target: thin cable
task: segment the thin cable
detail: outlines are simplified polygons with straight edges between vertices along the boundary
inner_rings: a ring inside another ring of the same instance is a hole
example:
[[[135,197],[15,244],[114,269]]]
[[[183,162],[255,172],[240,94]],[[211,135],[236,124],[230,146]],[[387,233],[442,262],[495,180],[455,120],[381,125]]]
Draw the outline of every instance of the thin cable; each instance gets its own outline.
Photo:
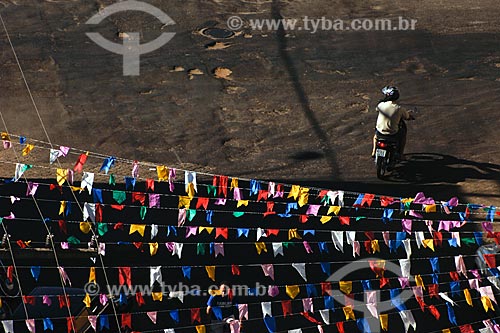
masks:
[[[62,288],[65,296],[66,304],[69,314],[71,318],[73,317],[71,311],[69,304],[69,299],[67,295],[65,284],[65,280],[64,280],[59,267],[61,267],[58,258],[56,251],[54,242],[53,237],[49,237],[52,248],[53,254],[54,254],[54,258],[58,267],[58,271],[61,283]],[[51,233],[48,227],[43,214],[34,195],[31,195],[34,203],[41,219],[49,236]],[[2,113],[0,110],[0,117],[5,129],[8,133],[8,129]],[[73,330],[76,332],[75,326],[74,325],[73,320],[71,320]],[[19,158],[16,152],[14,151],[16,159],[19,163]],[[28,181],[25,175],[23,175],[26,182]]]
[[[29,95],[32,103],[49,144],[53,150],[53,145],[51,141],[35,101],[28,83],[25,77],[24,72],[21,65],[14,47],[11,40],[6,25],[0,13],[0,19],[1,21],[15,59]],[[119,333],[121,333],[121,328],[119,322],[118,317],[115,306],[113,301],[111,302],[115,317]],[[57,261],[57,256],[52,238],[50,238],[51,243],[54,250],[54,254]],[[6,132],[9,132],[6,125],[2,114],[2,120],[5,126]],[[80,205],[73,192],[76,201],[83,213],[83,210]],[[103,273],[107,281],[107,276],[105,270]],[[97,251],[100,258],[102,264],[102,257],[98,251]],[[99,242],[97,238],[96,239],[97,246],[99,246]],[[48,233],[50,234],[50,232],[46,225],[44,221]],[[19,159],[16,152],[16,158],[19,162]],[[75,332],[73,321],[71,321]],[[36,209],[39,209],[38,204]],[[92,231],[95,237],[95,234],[93,230]],[[70,311],[69,306],[68,307],[68,311]],[[41,215],[43,219],[43,217],[40,210]],[[59,166],[60,164],[58,160]],[[62,282],[62,276],[61,279]]]
[[[7,242],[8,243],[8,247],[11,257],[12,262],[15,272],[16,278],[19,288],[20,293],[22,298],[24,301],[24,292],[23,294],[21,283],[20,283],[18,271],[16,266],[15,259],[11,246],[9,239]],[[23,300],[23,302],[23,306],[26,318],[26,319],[30,319],[28,313],[26,305]],[[7,240],[8,239],[9,235],[5,226],[2,222],[1,224],[4,231],[7,236]]]

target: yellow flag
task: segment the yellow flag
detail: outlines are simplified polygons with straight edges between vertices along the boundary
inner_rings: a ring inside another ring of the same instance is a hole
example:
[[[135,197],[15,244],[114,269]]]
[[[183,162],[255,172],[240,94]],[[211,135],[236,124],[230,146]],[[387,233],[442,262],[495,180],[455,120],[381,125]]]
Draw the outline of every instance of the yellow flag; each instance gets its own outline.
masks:
[[[138,224],[132,224],[130,227],[129,234],[134,234],[132,233],[137,232],[142,236],[144,236],[145,229],[146,225]]]
[[[346,320],[351,320],[349,319],[356,320],[353,310],[351,306],[345,306],[347,307],[343,307],[343,309]]]
[[[257,242],[255,243],[256,249],[258,254],[260,255],[262,252],[263,251],[267,253],[267,248],[265,243],[263,242]]]
[[[158,243],[156,242],[154,243],[149,243],[150,247],[150,255],[152,256],[156,254],[158,250]]]
[[[230,190],[234,189],[232,188],[236,188],[240,187],[238,185],[238,178],[232,178],[230,186]]]
[[[206,230],[208,234],[211,234],[213,232],[214,228],[215,227],[204,227],[200,226],[199,229],[199,233],[200,233],[205,230]]]
[[[298,204],[301,208],[302,207],[308,203],[309,193],[309,188],[300,188],[299,193],[298,200]]]
[[[192,199],[195,195],[196,191],[195,190],[194,184],[190,182],[191,183],[188,183],[187,189],[186,193],[187,192],[189,198]]]
[[[410,203],[412,203],[414,200],[414,198],[403,198],[402,200],[401,198],[401,203],[405,204]]]
[[[26,144],[26,146],[22,151],[22,156],[26,156],[34,149],[34,145],[30,144]]]
[[[242,206],[248,206],[249,200],[238,200],[237,203],[237,208],[241,207]]]
[[[380,252],[380,249],[378,239],[377,241],[376,239],[371,241],[371,246],[373,253],[378,252]]]
[[[58,168],[56,171],[56,178],[58,185],[63,185],[64,183],[67,179],[68,174],[68,170],[66,169]]]
[[[11,141],[9,134],[6,132],[1,132],[1,140]]]
[[[341,207],[339,206],[329,206],[329,208],[327,214],[327,215],[331,215],[329,214],[334,213],[336,215],[338,215],[340,211]]]
[[[62,215],[64,212],[66,208],[66,201],[61,201],[61,203],[59,211],[59,215]]]
[[[91,305],[91,299],[89,294],[87,293],[86,293],[85,297],[83,301],[83,302],[86,306],[88,309]]]
[[[290,240],[294,238],[298,239],[302,239],[301,238],[298,232],[297,228],[293,228],[295,229],[289,229],[288,234],[288,239]]]
[[[197,333],[206,333],[206,329],[205,325],[197,325],[196,328]]]
[[[289,297],[293,299],[300,293],[300,289],[298,285],[286,285],[286,293]]]
[[[88,222],[80,222],[80,229],[84,234],[88,234],[90,232],[91,228],[91,224]]]
[[[450,329],[444,329],[443,328],[442,333],[451,333]]]
[[[88,284],[89,283],[96,283],[96,276],[95,267],[90,267],[89,278]]]
[[[213,281],[215,281],[215,266],[205,266],[205,268],[209,278]]]
[[[332,219],[332,216],[322,216],[320,220],[320,222],[324,224],[328,222]]]
[[[191,200],[192,199],[187,196],[179,196],[179,201],[178,208],[182,208],[183,207],[187,209],[189,209]]]
[[[163,165],[161,166],[157,166],[156,168],[159,182],[160,181],[168,181],[168,175],[169,171],[167,167]]]
[[[79,191],[82,192],[84,189],[80,187],[74,186],[70,186],[70,188],[71,190],[77,192],[75,191]]]
[[[432,239],[424,239],[423,241],[422,239],[423,246],[427,248],[427,247],[431,249],[434,253],[434,240]]]
[[[421,286],[423,289],[424,290],[425,290],[425,286],[423,282],[423,280],[421,276],[422,275],[416,275],[415,278],[415,282],[417,286]]]
[[[343,293],[348,295],[351,294],[352,290],[352,281],[339,281],[339,288]]]
[[[160,301],[160,303],[163,299],[163,293],[161,292],[152,292],[152,297],[153,301]]]
[[[296,201],[299,195],[300,187],[299,185],[292,185],[291,189],[287,197],[287,198],[291,198],[292,196]]]
[[[481,299],[481,301],[486,312],[487,312],[490,308],[493,312],[494,310],[491,300],[488,296],[482,296]]]
[[[465,298],[467,302],[468,305],[473,306],[471,295],[469,290],[467,288],[463,290],[464,292]]]
[[[381,328],[385,331],[388,331],[388,314],[381,314],[379,315]]]
[[[436,212],[436,205],[434,204],[430,205],[424,205],[424,208],[425,212],[429,212],[428,213],[432,212]]]

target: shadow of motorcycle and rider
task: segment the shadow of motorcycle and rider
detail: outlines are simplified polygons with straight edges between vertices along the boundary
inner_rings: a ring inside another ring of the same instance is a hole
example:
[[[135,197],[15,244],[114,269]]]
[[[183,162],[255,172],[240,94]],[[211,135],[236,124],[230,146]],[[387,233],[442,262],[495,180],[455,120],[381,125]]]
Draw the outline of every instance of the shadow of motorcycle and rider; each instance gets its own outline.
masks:
[[[390,174],[386,175],[384,180],[396,182],[404,182],[420,184],[425,183],[458,183],[470,179],[493,180],[500,183],[500,165],[489,163],[476,162],[458,158],[453,156],[433,153],[411,153],[405,155],[405,160],[398,162],[393,168]]]

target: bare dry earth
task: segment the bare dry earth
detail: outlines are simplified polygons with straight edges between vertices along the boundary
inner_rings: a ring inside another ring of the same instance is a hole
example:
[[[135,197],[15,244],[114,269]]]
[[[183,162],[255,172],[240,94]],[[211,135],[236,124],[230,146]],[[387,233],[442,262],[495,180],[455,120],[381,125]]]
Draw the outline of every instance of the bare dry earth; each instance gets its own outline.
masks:
[[[86,20],[113,1],[27,1],[0,0],[0,8],[51,139],[56,143],[122,157],[247,178],[297,180],[379,193],[424,191],[442,198],[456,194],[465,200],[499,204],[500,170],[498,116],[500,101],[500,8],[496,0],[346,1],[339,0],[291,1],[277,0],[147,1],[170,14],[177,24],[168,28],[146,14],[134,12],[113,15],[96,28],[85,25]],[[402,92],[402,104],[421,109],[417,120],[410,125],[408,150],[410,162],[400,169],[396,182],[377,182],[369,153],[376,115],[374,111],[380,88],[387,84],[397,84]],[[230,47],[210,49],[206,46],[214,41],[199,34],[200,29],[210,26],[225,27],[225,20],[232,15],[240,15],[243,19],[321,17],[350,19],[359,18],[410,18],[418,20],[416,31],[378,31],[362,32],[252,31],[247,23],[240,35],[224,41]],[[0,104],[9,132],[47,141],[25,89],[6,37],[0,36]],[[109,39],[119,43],[118,32],[140,31],[143,42],[154,39],[163,31],[174,31],[177,35],[166,46],[141,58],[141,76],[122,77],[121,57],[97,46],[84,35],[89,31],[97,31]],[[214,77],[213,72],[218,66],[232,70],[229,80]],[[47,154],[35,153],[23,160],[34,164],[47,161]],[[0,160],[15,162],[12,152],[1,152]],[[14,167],[2,162],[2,174],[12,175]],[[30,176],[53,176],[53,172],[32,170]],[[201,75],[189,75],[187,71],[199,68]],[[171,71],[177,65],[185,70]]]

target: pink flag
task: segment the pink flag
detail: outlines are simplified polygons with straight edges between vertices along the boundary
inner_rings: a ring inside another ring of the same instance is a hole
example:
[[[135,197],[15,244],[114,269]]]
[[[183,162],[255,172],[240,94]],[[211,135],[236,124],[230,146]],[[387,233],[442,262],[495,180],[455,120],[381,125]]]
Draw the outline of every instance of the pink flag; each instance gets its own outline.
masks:
[[[214,253],[216,258],[219,255],[225,256],[224,249],[224,244],[222,243],[214,243]]]
[[[26,319],[26,325],[28,329],[31,333],[35,333],[35,319]]]
[[[43,298],[42,303],[48,306],[51,306],[52,302],[49,296],[48,295],[44,295]]]
[[[238,304],[239,316],[240,322],[243,318],[244,319],[248,320],[248,304]]]
[[[148,317],[150,318],[154,325],[155,323],[156,325],[157,319],[157,311],[152,311],[154,312],[147,312]]]
[[[273,264],[262,264],[261,266],[265,276],[267,276],[271,277],[272,280],[274,280],[274,268]]]
[[[95,315],[89,315],[88,318],[88,322],[89,320],[90,324],[95,331],[96,331],[97,323],[97,316]]]
[[[158,194],[154,194],[150,193],[149,196],[149,208],[160,208],[160,195]]]
[[[320,206],[321,205],[309,205],[307,211],[306,210],[306,215],[312,215],[317,216]]]

